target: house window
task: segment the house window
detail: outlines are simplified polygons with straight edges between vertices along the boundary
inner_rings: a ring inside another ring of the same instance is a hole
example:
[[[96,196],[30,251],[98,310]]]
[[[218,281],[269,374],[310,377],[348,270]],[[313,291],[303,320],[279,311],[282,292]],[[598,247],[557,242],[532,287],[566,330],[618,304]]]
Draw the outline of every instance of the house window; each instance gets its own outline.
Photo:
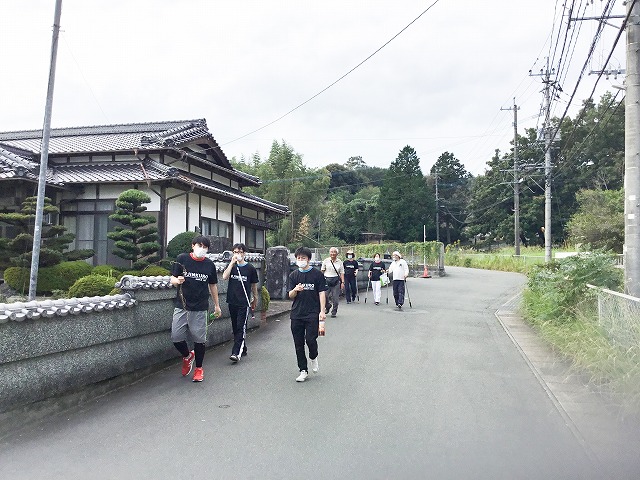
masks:
[[[248,227],[245,227],[245,243],[248,249],[263,251],[264,249],[264,230],[260,230]]]
[[[64,225],[76,236],[71,248],[82,249],[92,249],[96,253],[92,258],[93,265],[102,265],[107,264],[117,266],[130,266],[130,262],[113,255],[114,244],[113,240],[107,238],[107,232],[113,231],[118,224],[107,217],[115,210],[115,200],[102,200],[86,201],[66,204],[61,207],[64,218]]]
[[[201,231],[202,235],[209,236],[215,236],[223,238],[231,239],[232,227],[232,223],[224,222],[219,220],[202,217],[201,220]]]

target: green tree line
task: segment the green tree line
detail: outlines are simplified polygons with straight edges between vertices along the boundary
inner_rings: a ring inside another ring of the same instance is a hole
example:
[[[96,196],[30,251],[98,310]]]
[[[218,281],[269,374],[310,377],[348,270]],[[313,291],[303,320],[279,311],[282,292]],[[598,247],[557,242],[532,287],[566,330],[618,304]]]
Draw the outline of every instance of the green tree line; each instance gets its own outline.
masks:
[[[513,208],[513,182],[520,184],[520,226],[525,244],[541,243],[540,227],[544,225],[544,142],[536,129],[526,129],[518,138],[518,163],[522,166],[515,176],[513,170],[513,149],[507,152],[497,151],[488,159],[484,173],[474,177],[464,168],[464,159],[458,159],[453,152],[444,152],[436,158],[419,158],[414,148],[408,145],[400,149],[387,168],[369,166],[361,156],[354,156],[341,163],[327,161],[324,167],[310,168],[303,163],[303,156],[285,141],[274,141],[267,159],[255,154],[248,158],[232,159],[235,168],[260,177],[262,185],[246,190],[268,200],[289,206],[292,214],[276,223],[267,238],[268,245],[313,246],[362,243],[368,239],[403,242],[422,241],[425,226],[427,240],[435,240],[437,235],[446,245],[457,241],[478,246],[487,241],[509,244],[514,243]],[[620,251],[623,203],[619,202],[624,176],[624,102],[607,92],[598,103],[586,101],[574,118],[552,119],[552,127],[558,130],[560,140],[552,145],[552,230],[554,243],[579,242]],[[433,165],[428,172],[422,172],[421,163]],[[599,209],[589,208],[590,202],[597,202]],[[439,195],[436,203],[436,182]]]

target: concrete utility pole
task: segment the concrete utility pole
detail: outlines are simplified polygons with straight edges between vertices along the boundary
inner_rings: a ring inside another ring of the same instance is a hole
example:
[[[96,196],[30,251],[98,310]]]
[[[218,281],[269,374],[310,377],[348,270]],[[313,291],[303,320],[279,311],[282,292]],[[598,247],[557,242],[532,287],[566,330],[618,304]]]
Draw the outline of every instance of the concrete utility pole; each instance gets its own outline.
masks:
[[[551,148],[552,144],[550,118],[550,114],[551,106],[550,102],[551,96],[550,92],[551,82],[548,69],[544,80],[545,86],[545,120],[544,124],[545,146],[545,227],[544,235],[545,243],[545,263],[551,262],[552,258],[551,215],[551,201],[552,197],[551,192]]]
[[[40,165],[36,210],[32,258],[30,274],[29,293],[28,297],[30,301],[35,299],[38,273],[38,267],[41,243],[44,202],[46,185],[46,175],[48,163],[48,156],[50,132],[55,74],[56,62],[61,13],[61,6],[62,0],[56,0],[54,17],[49,78],[42,138]]]
[[[436,212],[436,241],[438,242],[440,241],[439,228],[440,230],[439,215],[439,206],[438,185],[438,171],[436,168],[435,173],[435,190]]]
[[[532,74],[530,70],[530,76],[542,76],[544,85],[545,107],[544,106],[545,116],[543,131],[544,131],[545,151],[545,221],[544,229],[545,249],[545,263],[552,261],[551,213],[551,183],[552,155],[551,148],[555,138],[552,138],[552,128],[550,124],[551,100],[551,89],[555,84],[555,80],[551,80],[551,76],[555,72],[549,69],[547,58],[547,68],[539,74]]]
[[[513,167],[513,178],[514,200],[514,239],[515,255],[520,255],[520,238],[519,215],[519,171],[517,149],[518,145],[517,138],[517,112],[519,107],[517,105],[514,98],[514,104],[512,108],[501,108],[501,110],[513,110],[514,114],[514,120],[513,124],[514,128],[514,144]]]
[[[640,298],[640,128],[640,1],[627,1],[627,27],[626,64],[625,132],[625,177],[624,182],[625,204],[624,212],[625,218],[625,236],[624,259],[625,293]]]

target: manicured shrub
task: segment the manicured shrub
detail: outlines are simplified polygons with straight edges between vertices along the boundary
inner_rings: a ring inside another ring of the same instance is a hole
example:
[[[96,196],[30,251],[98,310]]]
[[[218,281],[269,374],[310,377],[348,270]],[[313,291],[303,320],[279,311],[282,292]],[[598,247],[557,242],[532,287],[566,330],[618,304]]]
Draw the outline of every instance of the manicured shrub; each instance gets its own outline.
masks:
[[[165,268],[158,266],[149,266],[142,270],[141,273],[142,276],[166,276],[170,275],[170,271]]]
[[[50,267],[42,267],[38,269],[38,277],[36,291],[37,294],[48,294],[56,290],[68,290],[76,281],[82,277],[90,274],[92,267],[84,261],[74,261],[72,262],[63,262],[57,265]],[[19,292],[28,292],[29,286],[30,268],[10,267],[5,270],[4,275],[5,282],[13,289]]]
[[[73,284],[69,290],[69,298],[77,297],[76,298],[108,295],[114,288],[116,280],[115,278],[102,275],[89,275],[79,279]]]
[[[122,278],[123,276],[127,275],[138,276],[142,276],[142,272],[139,270],[127,270],[117,275],[117,278],[118,280]]]
[[[181,253],[190,252],[192,248],[192,244],[191,243],[193,239],[197,234],[194,232],[184,232],[177,235],[167,243],[167,255],[169,258],[174,259]]]
[[[120,269],[110,265],[100,265],[93,268],[91,272],[92,275],[102,275],[112,277],[118,277],[121,273]]]
[[[39,269],[37,290],[48,293],[54,290],[67,290],[79,279],[90,274],[93,267],[84,261],[79,260],[75,261],[63,262],[52,267],[47,267]]]

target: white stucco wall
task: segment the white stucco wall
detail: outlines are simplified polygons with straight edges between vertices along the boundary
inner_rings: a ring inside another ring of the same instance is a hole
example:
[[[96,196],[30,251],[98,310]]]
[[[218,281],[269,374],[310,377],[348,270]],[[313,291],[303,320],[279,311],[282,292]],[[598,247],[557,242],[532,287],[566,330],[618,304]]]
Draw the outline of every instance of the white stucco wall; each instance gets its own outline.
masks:
[[[219,201],[218,204],[218,219],[222,221],[233,222],[233,217],[232,206],[230,203]]]
[[[213,180],[227,186],[230,185],[230,179],[216,173],[212,173],[212,180]]]
[[[186,194],[172,199],[169,202],[167,221],[167,242],[177,235],[185,231],[185,224],[187,213],[187,199]],[[167,191],[167,196],[171,196],[179,192],[175,190],[171,189]]]
[[[201,216],[203,217],[215,219],[217,218],[217,214],[216,210],[217,206],[216,204],[216,200],[211,198],[206,197],[202,196],[201,199]]]

